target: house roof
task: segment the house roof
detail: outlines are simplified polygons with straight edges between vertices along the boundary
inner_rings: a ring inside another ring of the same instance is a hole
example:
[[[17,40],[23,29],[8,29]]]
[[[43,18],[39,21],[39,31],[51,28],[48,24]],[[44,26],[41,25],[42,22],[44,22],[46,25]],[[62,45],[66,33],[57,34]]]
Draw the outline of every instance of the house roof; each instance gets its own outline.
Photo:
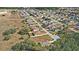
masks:
[[[53,38],[55,40],[57,40],[61,38],[57,35],[54,35]]]
[[[76,26],[79,26],[79,23],[77,23]]]

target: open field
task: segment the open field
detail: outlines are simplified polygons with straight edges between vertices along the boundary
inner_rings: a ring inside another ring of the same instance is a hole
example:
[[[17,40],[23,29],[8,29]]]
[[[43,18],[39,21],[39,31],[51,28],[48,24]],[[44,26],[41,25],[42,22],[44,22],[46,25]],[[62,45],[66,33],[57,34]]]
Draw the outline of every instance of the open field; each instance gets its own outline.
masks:
[[[16,43],[21,41],[17,38],[19,38],[21,36],[16,33],[12,34],[10,40],[4,41],[3,38],[4,40],[4,36],[1,34],[5,31],[13,28],[16,28],[16,32],[20,29],[22,24],[21,25],[21,20],[19,15],[18,14],[17,12],[16,15],[14,15],[9,12],[3,15],[0,14],[0,50],[9,50],[10,49],[12,45],[16,44]]]
[[[51,37],[47,35],[42,35],[44,36],[39,36],[31,39],[34,41],[37,42],[47,42],[53,40],[52,38],[51,40]]]

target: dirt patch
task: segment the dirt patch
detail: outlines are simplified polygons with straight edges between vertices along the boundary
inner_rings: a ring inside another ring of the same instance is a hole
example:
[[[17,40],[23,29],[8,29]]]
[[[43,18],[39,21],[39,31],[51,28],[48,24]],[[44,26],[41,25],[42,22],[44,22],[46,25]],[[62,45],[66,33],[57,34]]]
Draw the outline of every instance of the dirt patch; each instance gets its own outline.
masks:
[[[22,41],[23,40],[19,40],[20,36],[20,35],[17,34],[17,30],[18,32],[21,27],[22,26],[20,16],[19,18],[18,12],[14,17],[13,15],[9,13],[10,14],[8,14],[4,16],[1,16],[0,14],[0,51],[5,51],[10,50],[11,46],[12,46],[18,42]],[[6,41],[3,41],[4,36],[2,34],[3,32],[9,29],[11,29],[12,28],[16,28],[16,33],[12,34],[10,39]]]
[[[38,37],[32,38],[32,41],[39,42],[46,42],[51,40],[51,38],[47,35],[42,35],[44,36],[40,36]]]

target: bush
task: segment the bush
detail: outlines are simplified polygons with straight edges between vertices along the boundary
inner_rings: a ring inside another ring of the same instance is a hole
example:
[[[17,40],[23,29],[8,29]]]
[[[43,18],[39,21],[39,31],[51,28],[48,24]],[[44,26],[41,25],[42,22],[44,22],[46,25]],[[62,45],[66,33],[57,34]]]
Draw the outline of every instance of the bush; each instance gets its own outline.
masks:
[[[36,34],[32,33],[33,36],[36,36],[34,35]]]
[[[16,51],[42,51],[47,50],[47,47],[44,47],[40,44],[42,43],[39,43],[32,41],[29,39],[27,40],[26,40],[22,42],[18,43],[13,46],[12,46],[11,50]]]
[[[3,35],[8,35],[12,34],[16,32],[16,29],[8,29],[10,30],[5,30],[7,31],[3,32]]]
[[[11,48],[12,50],[17,51],[25,51],[25,50],[29,51],[33,51],[34,50],[32,45],[30,43],[22,42],[20,43],[18,43]]]
[[[23,40],[25,38],[21,37],[20,36],[19,40]]]
[[[5,36],[3,40],[9,40],[10,39],[10,35],[6,35],[8,36]]]
[[[18,34],[23,35],[24,35],[28,34],[27,29],[21,29],[18,33]]]

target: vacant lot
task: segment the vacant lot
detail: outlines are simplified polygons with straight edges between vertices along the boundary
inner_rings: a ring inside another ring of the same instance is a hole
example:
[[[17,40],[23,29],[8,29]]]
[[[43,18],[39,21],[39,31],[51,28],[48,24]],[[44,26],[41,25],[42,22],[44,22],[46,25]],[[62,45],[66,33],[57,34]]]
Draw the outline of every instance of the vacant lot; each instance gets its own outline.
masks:
[[[20,29],[22,24],[21,25],[21,20],[19,14],[17,13],[13,14],[9,12],[8,13],[4,14],[6,13],[2,14],[0,14],[0,48],[1,52],[3,50],[9,50],[10,49],[12,45],[16,44],[16,43],[21,41],[22,40],[17,39],[21,36],[16,33],[19,29]],[[5,41],[4,39],[3,41],[4,37],[3,34],[2,36],[3,32],[5,32],[7,30],[15,28],[16,30],[16,32],[15,33],[10,35],[10,39]]]
[[[37,42],[46,42],[51,40],[51,38],[47,35],[44,35],[42,36],[37,37],[31,39],[34,41]]]

